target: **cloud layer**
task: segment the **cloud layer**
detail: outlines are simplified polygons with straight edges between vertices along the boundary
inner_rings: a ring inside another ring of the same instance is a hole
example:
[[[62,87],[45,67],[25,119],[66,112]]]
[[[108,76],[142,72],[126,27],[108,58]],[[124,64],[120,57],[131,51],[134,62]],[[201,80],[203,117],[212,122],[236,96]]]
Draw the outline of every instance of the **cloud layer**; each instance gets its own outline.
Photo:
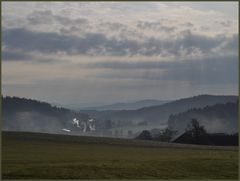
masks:
[[[184,32],[180,32],[177,38],[162,39],[160,38],[146,38],[143,40],[134,40],[123,38],[118,40],[116,37],[108,38],[105,34],[99,33],[86,33],[82,38],[74,35],[64,35],[53,32],[35,32],[24,29],[8,29],[3,31],[3,44],[7,49],[20,50],[27,52],[31,52],[33,51],[50,54],[60,52],[68,54],[73,54],[99,56],[134,56],[138,55],[147,56],[175,56],[190,55],[196,53],[200,54],[215,53],[220,53],[223,51],[236,51],[238,47],[237,42],[238,36],[235,34],[229,37],[222,35],[218,35],[211,37],[194,34],[189,30]]]
[[[112,95],[111,100],[118,94],[128,97],[133,95],[136,87],[149,86],[141,93],[135,99],[140,97],[157,98],[172,97],[165,92],[177,82],[182,83],[183,87],[176,97],[181,97],[188,94],[196,94],[204,87],[211,85],[216,88],[203,89],[205,93],[217,93],[228,94],[237,93],[238,78],[238,16],[237,3],[175,3],[141,2],[135,3],[131,2],[125,3],[118,2],[110,3],[99,3],[95,2],[83,3],[72,2],[68,3],[52,2],[41,2],[37,3],[29,2],[4,2],[2,17],[3,22],[2,39],[3,82],[5,94],[19,94],[18,91],[14,92],[12,87],[23,85],[34,86],[44,89],[42,83],[51,81],[59,82],[59,85],[52,84],[50,94],[53,94],[60,84],[67,85],[64,80],[72,82],[71,86],[86,85],[80,90],[97,89],[91,93],[98,96],[98,90],[105,91]],[[165,86],[163,93],[156,97],[159,88],[156,84]],[[113,86],[122,87],[121,91],[111,92]],[[230,86],[221,92],[218,87]],[[71,96],[77,96],[79,91],[73,91]],[[21,95],[26,96],[26,91],[19,91]],[[106,86],[106,90],[102,89],[102,85]],[[146,92],[152,92],[152,96]],[[55,99],[60,99],[56,95]],[[192,86],[191,90],[188,85]]]

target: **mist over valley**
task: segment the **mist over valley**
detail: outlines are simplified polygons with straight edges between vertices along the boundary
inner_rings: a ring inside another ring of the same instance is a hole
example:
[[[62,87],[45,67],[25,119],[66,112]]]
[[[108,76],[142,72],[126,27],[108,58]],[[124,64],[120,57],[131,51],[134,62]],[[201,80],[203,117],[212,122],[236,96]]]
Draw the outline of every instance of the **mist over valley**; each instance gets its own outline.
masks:
[[[180,133],[184,132],[185,128],[192,118],[197,118],[200,122],[208,131],[212,132],[233,133],[237,133],[237,118],[238,96],[222,96],[200,95],[192,97],[181,99],[163,104],[146,107],[134,110],[105,110],[101,111],[97,110],[81,110],[77,111],[55,106],[45,102],[15,97],[2,97],[3,109],[3,130],[8,131],[21,131],[65,134],[112,137],[130,138],[134,138],[145,130],[158,130],[159,132],[167,128],[172,128]]]

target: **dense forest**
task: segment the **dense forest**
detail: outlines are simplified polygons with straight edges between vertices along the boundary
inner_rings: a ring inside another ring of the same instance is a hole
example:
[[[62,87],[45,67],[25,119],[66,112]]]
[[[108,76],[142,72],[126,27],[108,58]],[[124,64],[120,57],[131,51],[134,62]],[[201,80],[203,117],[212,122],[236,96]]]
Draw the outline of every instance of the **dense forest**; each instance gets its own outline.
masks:
[[[176,130],[180,133],[185,131],[187,125],[191,120],[192,118],[196,118],[200,123],[200,124],[204,126],[208,132],[213,133],[234,133],[238,131],[238,100],[237,102],[231,103],[221,104],[217,104],[213,106],[207,106],[203,108],[193,108],[185,112],[179,113],[174,115],[170,115],[168,121],[168,125],[171,129]]]
[[[29,99],[14,97],[2,97],[3,130],[22,131],[32,131],[47,132],[56,133],[60,132],[64,128],[68,128],[72,127],[71,121],[75,117],[79,119],[84,120],[88,119],[88,115],[83,114],[74,112],[70,110],[64,108],[53,106],[47,103]]]

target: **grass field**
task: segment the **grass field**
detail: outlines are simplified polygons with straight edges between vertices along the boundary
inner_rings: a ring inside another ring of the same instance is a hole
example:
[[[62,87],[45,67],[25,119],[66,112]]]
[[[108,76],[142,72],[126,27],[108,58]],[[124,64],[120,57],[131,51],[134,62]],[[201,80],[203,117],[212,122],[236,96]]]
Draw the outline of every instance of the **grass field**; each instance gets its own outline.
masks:
[[[2,135],[2,179],[25,179],[29,178],[36,179],[114,179],[238,179],[238,149],[233,147],[215,147],[174,144],[169,144],[151,141],[130,140],[124,139],[103,138],[68,136],[31,133],[3,132]]]

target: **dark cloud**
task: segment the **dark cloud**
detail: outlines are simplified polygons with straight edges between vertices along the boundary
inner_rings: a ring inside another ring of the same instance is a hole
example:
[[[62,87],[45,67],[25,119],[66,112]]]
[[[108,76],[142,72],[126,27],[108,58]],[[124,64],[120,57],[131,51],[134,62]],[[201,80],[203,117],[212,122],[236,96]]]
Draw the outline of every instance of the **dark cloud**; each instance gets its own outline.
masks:
[[[126,37],[122,39],[108,38],[105,34],[99,33],[87,33],[82,36],[67,35],[63,35],[58,33],[52,32],[37,32],[31,31],[24,29],[6,29],[2,31],[2,36],[3,44],[7,47],[13,49],[18,49],[24,51],[36,51],[46,53],[66,52],[68,54],[102,55],[125,56],[139,55],[152,56],[165,54],[169,55],[173,55],[177,56],[182,54],[182,50],[187,54],[191,54],[196,48],[203,53],[208,53],[222,44],[228,42],[230,49],[237,45],[235,43],[231,44],[231,41],[235,41],[236,35],[232,37],[227,37],[224,35],[220,35],[213,37],[209,37],[201,35],[194,34],[189,30],[181,32],[177,38],[169,39],[146,38],[145,41],[141,42],[134,40],[127,39]]]
[[[104,34],[98,33],[88,33],[83,36],[85,37],[69,36],[63,35],[56,33],[37,32],[29,31],[25,29],[9,29],[3,31],[3,43],[6,47],[14,49],[20,49],[24,51],[37,51],[45,53],[55,53],[59,51],[65,52],[69,54],[82,54],[95,55],[93,54],[102,55],[106,54],[115,55],[125,55],[129,53],[132,54],[136,54],[140,47],[136,41],[128,40],[117,40],[113,38],[109,40]]]
[[[151,22],[139,21],[136,26],[140,29],[147,30],[163,31],[168,32],[172,32],[176,30],[178,28],[173,26],[168,26],[161,24],[163,23],[159,21],[155,22]]]
[[[234,35],[228,38],[223,47],[223,49],[225,49],[227,51],[232,51],[236,53],[239,51],[239,40],[238,42],[239,38],[239,35],[237,34]]]
[[[216,48],[219,44],[223,43],[227,38],[223,35],[218,35],[214,37],[210,37],[196,34],[193,34],[190,30],[186,30],[181,32],[180,37],[176,40],[175,44],[177,49],[178,49],[181,47],[189,53],[191,53],[192,50],[193,52],[193,48],[197,48],[203,52],[206,53],[206,52],[210,52],[212,48]],[[177,51],[176,49],[173,50]]]
[[[85,30],[81,27],[75,26],[69,26],[71,27],[66,27],[65,29],[65,27],[60,29],[60,33],[65,34],[70,34],[84,31]]]
[[[29,23],[34,25],[45,24],[49,24],[53,23],[53,15],[51,11],[50,10],[46,10],[44,11],[36,11],[31,13],[27,18],[27,19]]]
[[[35,11],[30,14],[27,18],[30,24],[36,25],[43,24],[51,24],[55,22],[57,22],[63,26],[89,26],[89,23],[87,19],[83,18],[72,19],[65,16],[57,15],[53,14],[51,10],[47,10],[43,11]]]
[[[42,63],[54,63],[63,61],[55,58],[49,58],[33,55],[25,52],[13,50],[9,51],[10,50],[3,50],[2,53],[2,61],[26,61]]]
[[[5,50],[3,51],[2,52],[2,57],[1,57],[3,61],[14,61],[19,60],[23,61],[21,60],[26,60],[26,61],[31,59],[33,57],[23,52],[15,51],[9,51]]]
[[[81,38],[81,37],[61,35],[57,33],[49,32],[51,33],[41,32],[36,32],[30,31],[23,29],[9,29],[11,30],[7,30],[3,31],[3,42],[6,47],[18,49],[20,49],[24,51],[37,51],[45,53],[55,53],[59,51],[65,52],[70,54],[73,53],[80,53],[87,54],[89,50],[93,49],[97,49],[97,48],[102,42],[106,42],[106,39],[104,35],[100,34],[88,34],[84,36],[86,37]]]
[[[111,22],[103,22],[98,25],[105,28],[106,28],[111,31],[115,31],[126,30],[128,27],[125,25],[121,23]]]

